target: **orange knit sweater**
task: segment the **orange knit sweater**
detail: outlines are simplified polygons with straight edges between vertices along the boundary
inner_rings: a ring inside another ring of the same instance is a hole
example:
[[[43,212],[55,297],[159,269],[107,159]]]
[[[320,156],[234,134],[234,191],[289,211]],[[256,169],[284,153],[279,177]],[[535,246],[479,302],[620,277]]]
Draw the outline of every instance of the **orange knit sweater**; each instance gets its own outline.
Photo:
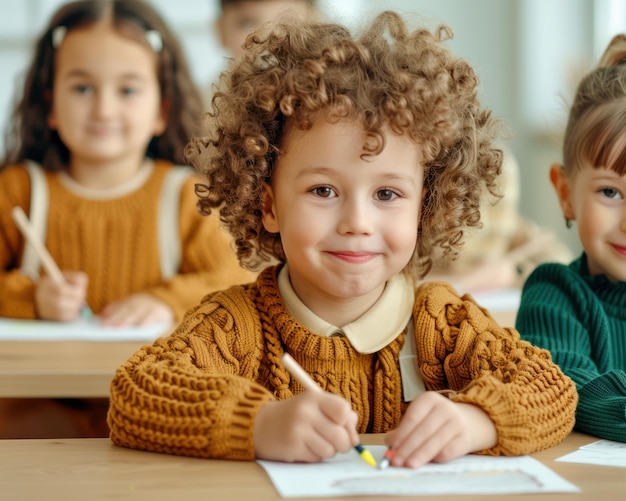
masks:
[[[126,447],[191,456],[250,460],[254,458],[253,437],[254,419],[261,405],[273,399],[287,399],[303,390],[279,362],[284,351],[289,352],[323,389],[345,397],[359,415],[358,432],[386,432],[397,425],[407,407],[403,401],[398,356],[404,340],[404,333],[381,351],[366,355],[356,352],[345,338],[320,336],[309,331],[290,316],[278,291],[276,266],[261,272],[256,283],[232,288],[205,298],[200,306],[189,312],[175,333],[141,349],[119,368],[111,386],[111,404],[108,418],[113,442]],[[483,453],[514,455],[530,453],[559,443],[573,428],[577,393],[571,380],[552,362],[549,353],[520,340],[516,330],[501,327],[468,297],[459,298],[447,284],[431,283],[417,289],[414,310],[418,367],[428,390],[453,390],[450,395],[455,401],[476,404],[487,412],[497,427],[498,445]]]
[[[242,269],[230,247],[226,233],[220,229],[217,216],[204,217],[197,213],[194,185],[199,179],[191,175],[183,186],[180,198],[179,235],[171,235],[181,241],[181,264],[179,273],[166,282],[161,277],[158,238],[158,206],[163,181],[171,163],[157,161],[150,177],[139,189],[116,198],[101,200],[84,198],[67,189],[60,179],[59,173],[45,172],[49,193],[46,246],[61,269],[86,272],[89,278],[87,302],[96,314],[109,303],[134,293],[145,292],[158,297],[170,306],[178,320],[207,293],[239,283],[246,283],[253,279],[253,275]],[[35,283],[19,271],[25,241],[11,218],[11,208],[20,205],[28,215],[30,204],[30,179],[23,166],[10,166],[0,172],[0,317],[35,318],[34,297]]]

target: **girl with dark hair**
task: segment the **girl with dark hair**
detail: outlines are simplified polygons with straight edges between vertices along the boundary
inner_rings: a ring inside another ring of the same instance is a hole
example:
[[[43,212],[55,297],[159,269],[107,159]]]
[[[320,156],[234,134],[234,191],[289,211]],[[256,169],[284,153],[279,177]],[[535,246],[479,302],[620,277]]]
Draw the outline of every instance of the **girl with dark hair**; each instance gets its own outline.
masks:
[[[250,273],[239,266],[226,233],[220,230],[218,216],[204,217],[197,210],[194,186],[200,179],[184,163],[184,148],[200,119],[200,99],[176,39],[155,10],[147,2],[131,0],[108,1],[90,0],[68,3],[58,10],[40,37],[8,135],[8,150],[0,175],[0,317],[73,321],[86,303],[103,324],[113,326],[142,325],[159,322],[173,324],[206,293],[250,279]],[[40,274],[40,264],[10,217],[16,205],[26,211],[64,275],[62,283]],[[16,415],[19,432],[2,426],[3,411],[0,407],[0,436],[50,436],[44,413],[36,420],[42,427],[37,430],[24,430],[25,413],[37,412],[36,406],[21,401]],[[86,424],[80,429],[70,426],[61,433],[79,436],[92,433]]]

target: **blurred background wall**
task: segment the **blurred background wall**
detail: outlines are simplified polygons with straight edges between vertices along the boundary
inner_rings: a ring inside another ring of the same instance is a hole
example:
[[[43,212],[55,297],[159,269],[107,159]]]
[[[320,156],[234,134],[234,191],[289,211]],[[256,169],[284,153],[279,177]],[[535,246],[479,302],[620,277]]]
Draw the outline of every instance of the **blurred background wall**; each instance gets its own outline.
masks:
[[[360,19],[385,9],[395,9],[430,27],[447,23],[456,34],[449,46],[474,66],[481,80],[481,100],[505,123],[510,139],[508,143],[519,164],[521,173],[521,213],[541,224],[554,229],[562,240],[578,253],[579,247],[575,230],[566,230],[547,175],[550,164],[561,160],[560,141],[569,103],[578,80],[583,73],[590,69],[614,33],[626,31],[626,0],[318,0],[318,6],[326,17],[341,21],[354,29],[358,28]],[[45,25],[53,10],[64,1],[58,0],[22,0],[0,3],[0,123],[5,126],[24,69],[28,63],[35,38]],[[148,0],[158,8],[179,36],[190,61],[193,75],[199,85],[207,89],[224,67],[226,54],[219,45],[213,25],[218,12],[218,0]],[[0,152],[5,143],[0,139]]]

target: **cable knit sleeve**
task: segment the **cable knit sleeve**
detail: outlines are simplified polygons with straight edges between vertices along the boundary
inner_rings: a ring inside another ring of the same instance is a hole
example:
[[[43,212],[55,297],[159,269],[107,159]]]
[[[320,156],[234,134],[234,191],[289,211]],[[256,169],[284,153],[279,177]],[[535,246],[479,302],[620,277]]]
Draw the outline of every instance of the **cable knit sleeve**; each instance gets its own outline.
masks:
[[[577,395],[574,384],[552,361],[549,352],[520,339],[519,333],[515,329],[500,327],[486,310],[479,307],[468,294],[460,298],[447,283],[430,283],[421,286],[417,292],[414,313],[419,367],[427,387],[432,390],[452,389],[454,401],[477,405],[489,415],[497,428],[498,442],[494,448],[481,452],[494,455],[521,455],[531,453],[559,444],[573,429]]]
[[[111,385],[110,408],[108,418],[112,440],[115,444],[131,448],[188,456],[244,460],[254,459],[253,436],[254,419],[260,407],[274,397],[270,392],[256,382],[262,350],[260,326],[252,306],[243,288],[234,286],[228,293],[218,293],[187,314],[183,322],[171,336],[159,339],[151,346],[145,346],[131,357],[116,373]]]

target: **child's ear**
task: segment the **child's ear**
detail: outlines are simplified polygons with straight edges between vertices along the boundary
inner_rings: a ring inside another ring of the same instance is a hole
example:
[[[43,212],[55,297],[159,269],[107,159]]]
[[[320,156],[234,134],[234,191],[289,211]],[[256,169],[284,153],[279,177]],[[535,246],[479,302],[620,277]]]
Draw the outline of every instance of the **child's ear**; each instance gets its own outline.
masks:
[[[271,233],[279,233],[279,228],[278,219],[276,211],[275,200],[273,190],[270,184],[265,183],[263,187],[262,201],[262,205],[261,209],[262,213],[262,220],[264,228]]]
[[[565,172],[564,168],[561,164],[555,163],[551,165],[550,172],[550,179],[559,200],[564,217],[568,220],[575,220],[575,215],[573,209],[571,198],[571,193],[569,179]]]

